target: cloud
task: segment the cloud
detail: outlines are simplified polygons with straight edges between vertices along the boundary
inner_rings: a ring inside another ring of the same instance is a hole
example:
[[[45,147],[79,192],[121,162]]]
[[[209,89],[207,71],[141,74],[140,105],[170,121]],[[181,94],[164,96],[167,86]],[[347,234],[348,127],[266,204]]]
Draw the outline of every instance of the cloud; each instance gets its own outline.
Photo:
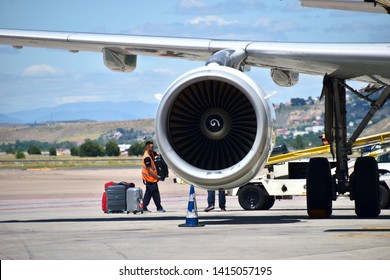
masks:
[[[163,99],[163,94],[161,93],[157,93],[153,96],[159,101],[161,101],[162,97]]]
[[[188,24],[195,25],[202,24],[208,26],[213,25],[215,24],[219,26],[226,25],[230,25],[235,23],[235,21],[227,21],[221,17],[219,16],[214,15],[211,15],[207,16],[200,17],[202,16],[200,16],[187,21]]]
[[[79,96],[67,96],[61,97],[56,99],[56,104],[72,103],[83,102],[93,102],[102,101],[102,98],[98,96],[90,96],[83,95]]]
[[[26,68],[22,71],[22,76],[25,77],[37,77],[56,76],[62,76],[66,73],[64,71],[58,68],[53,67],[49,65],[43,64],[35,64],[37,65],[32,65]]]
[[[261,12],[269,9],[268,6],[269,4],[262,1],[250,0],[240,0],[242,1],[234,0],[230,0],[220,1],[212,3],[204,1],[196,0],[180,0],[178,8],[179,12],[183,14],[200,14],[205,15],[210,14],[211,10],[215,14],[241,14],[247,11],[257,11]]]

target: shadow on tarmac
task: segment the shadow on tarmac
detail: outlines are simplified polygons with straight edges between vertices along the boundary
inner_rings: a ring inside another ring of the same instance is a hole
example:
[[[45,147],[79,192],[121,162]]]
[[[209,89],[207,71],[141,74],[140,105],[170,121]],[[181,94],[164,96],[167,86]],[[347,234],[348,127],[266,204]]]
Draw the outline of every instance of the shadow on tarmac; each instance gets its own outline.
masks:
[[[84,223],[93,222],[109,222],[140,221],[178,221],[185,222],[185,216],[167,216],[159,217],[153,216],[140,215],[136,216],[96,218],[74,218],[52,219],[45,219],[23,220],[10,220],[0,221],[0,224],[27,223],[75,223],[80,222]],[[210,216],[198,218],[204,224],[250,224],[275,224],[298,223],[302,221],[296,217],[282,216],[276,216],[270,217],[260,216],[256,217],[236,216]]]
[[[388,228],[367,228],[349,229],[335,229],[325,230],[325,232],[337,232],[341,233],[342,232],[390,232],[390,227]]]
[[[85,223],[94,222],[92,223],[100,222],[105,223],[109,222],[140,221],[176,221],[185,222],[185,216],[169,215],[169,213],[165,213],[164,216],[149,216],[149,214],[125,215],[127,214],[111,214],[107,215],[103,218],[70,218],[48,219],[17,220],[8,220],[0,221],[0,224],[35,223],[79,223],[77,222]],[[287,224],[307,222],[309,220],[316,220],[304,215],[282,215],[262,216],[259,213],[259,216],[253,216],[211,215],[203,216],[198,218],[203,224],[216,225],[259,224]],[[336,220],[343,219],[349,220],[354,219],[363,219],[353,215],[333,215],[327,219],[332,219]],[[384,215],[369,219],[371,220],[378,220],[389,219],[390,215]],[[122,216],[113,216],[115,215],[124,215]]]

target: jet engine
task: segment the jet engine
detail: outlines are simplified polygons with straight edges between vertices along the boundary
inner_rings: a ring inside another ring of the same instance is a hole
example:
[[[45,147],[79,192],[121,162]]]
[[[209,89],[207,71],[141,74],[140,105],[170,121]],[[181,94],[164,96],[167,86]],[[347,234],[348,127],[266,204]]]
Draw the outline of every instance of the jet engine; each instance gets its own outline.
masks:
[[[185,181],[192,184],[209,189],[232,188],[240,186],[252,179],[265,164],[268,159],[274,143],[273,123],[275,118],[274,109],[265,98],[265,93],[253,80],[239,70],[229,67],[210,64],[193,70],[186,73],[173,82],[166,91],[158,107],[155,125],[157,140],[160,151],[171,170]]]

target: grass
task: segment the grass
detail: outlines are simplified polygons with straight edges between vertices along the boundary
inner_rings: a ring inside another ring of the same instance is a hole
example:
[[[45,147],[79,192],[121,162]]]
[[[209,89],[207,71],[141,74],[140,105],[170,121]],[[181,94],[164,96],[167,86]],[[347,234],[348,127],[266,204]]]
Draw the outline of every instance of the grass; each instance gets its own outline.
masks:
[[[136,157],[121,156],[119,157],[88,157],[58,156],[36,155],[26,155],[26,159],[16,159],[14,155],[6,155],[2,154],[0,157],[0,169],[52,169],[59,168],[92,168],[127,167],[141,167],[141,157]]]

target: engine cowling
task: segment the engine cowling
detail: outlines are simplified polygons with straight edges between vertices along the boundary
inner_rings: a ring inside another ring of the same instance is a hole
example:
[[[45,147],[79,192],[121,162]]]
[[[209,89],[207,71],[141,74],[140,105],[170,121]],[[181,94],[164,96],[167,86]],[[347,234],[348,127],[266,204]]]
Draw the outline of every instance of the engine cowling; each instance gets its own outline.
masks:
[[[243,73],[235,69],[223,66],[213,66],[209,65],[187,72],[172,83],[167,90],[158,107],[155,126],[159,149],[168,165],[176,175],[189,183],[209,189],[230,188],[241,186],[253,178],[264,165],[268,159],[273,145],[274,136],[272,128],[275,116],[273,109],[265,98],[263,90],[251,79]]]

